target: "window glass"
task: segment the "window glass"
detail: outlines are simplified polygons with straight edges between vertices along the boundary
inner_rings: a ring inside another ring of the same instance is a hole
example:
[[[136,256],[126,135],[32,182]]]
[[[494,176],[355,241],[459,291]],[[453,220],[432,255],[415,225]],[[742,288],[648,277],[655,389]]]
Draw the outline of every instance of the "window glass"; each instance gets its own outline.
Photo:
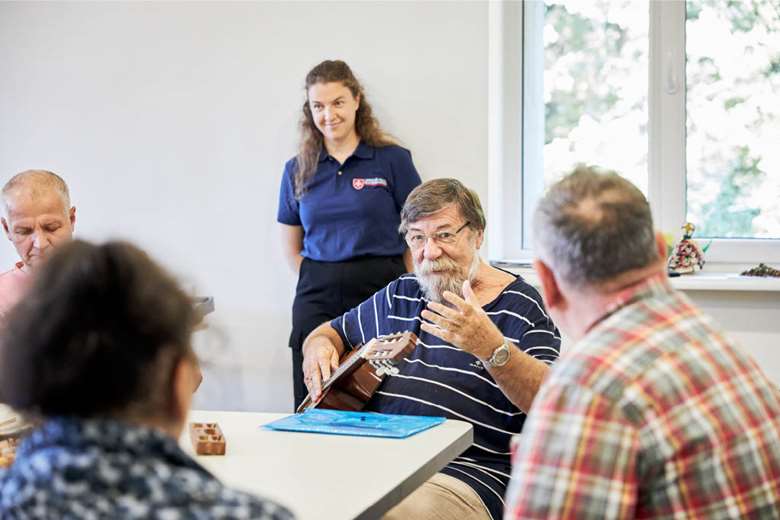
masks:
[[[696,224],[698,237],[749,238],[780,238],[780,4],[775,0],[698,0],[687,2],[686,34],[687,200],[687,219]]]
[[[615,170],[635,183],[643,192],[647,193],[648,129],[648,44],[649,10],[648,2],[606,0],[596,1],[545,1],[543,38],[544,42],[544,72],[543,76],[544,120],[543,168],[545,186],[552,184],[579,162],[596,165]]]

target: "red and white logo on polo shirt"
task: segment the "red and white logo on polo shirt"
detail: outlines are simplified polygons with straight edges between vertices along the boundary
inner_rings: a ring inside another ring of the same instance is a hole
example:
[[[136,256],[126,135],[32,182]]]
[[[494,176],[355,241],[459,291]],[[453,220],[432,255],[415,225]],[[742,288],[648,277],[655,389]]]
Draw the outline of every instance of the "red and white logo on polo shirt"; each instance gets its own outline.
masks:
[[[354,178],[352,181],[353,188],[357,190],[361,190],[365,187],[387,187],[388,185],[387,180],[380,177],[374,178]]]

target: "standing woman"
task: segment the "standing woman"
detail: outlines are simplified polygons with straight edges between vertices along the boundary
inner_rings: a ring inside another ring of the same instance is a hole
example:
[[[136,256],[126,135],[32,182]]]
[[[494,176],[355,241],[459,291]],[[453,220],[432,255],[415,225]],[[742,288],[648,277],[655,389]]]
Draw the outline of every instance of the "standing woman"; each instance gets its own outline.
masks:
[[[293,308],[293,326],[289,344],[292,350],[294,395],[296,409],[308,393],[303,380],[301,350],[304,339],[317,326],[344,313],[402,274],[412,270],[406,245],[399,233],[400,211],[409,192],[421,182],[408,150],[399,146],[383,132],[373,114],[362,87],[345,61],[327,61],[318,64],[307,74],[305,82],[306,95],[300,125],[299,154],[286,163],[281,184],[277,220],[281,224],[284,249],[289,265],[299,276]]]

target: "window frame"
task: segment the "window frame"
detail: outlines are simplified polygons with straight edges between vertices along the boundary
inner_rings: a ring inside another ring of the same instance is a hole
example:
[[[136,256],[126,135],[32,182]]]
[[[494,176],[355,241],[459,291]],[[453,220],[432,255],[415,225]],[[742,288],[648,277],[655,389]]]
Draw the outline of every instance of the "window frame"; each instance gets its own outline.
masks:
[[[489,74],[488,135],[489,206],[488,210],[489,256],[492,260],[527,262],[534,257],[532,246],[532,218],[535,202],[543,191],[543,159],[542,154],[544,129],[543,75],[530,73],[534,70],[543,70],[543,46],[539,44],[544,26],[544,1],[532,0],[523,2],[492,2],[488,4],[489,14],[488,70]],[[686,49],[685,42],[686,4],[684,0],[659,1],[651,0],[649,4],[648,167],[648,196],[656,228],[678,236],[686,218]],[[709,263],[755,265],[759,262],[780,263],[780,239],[713,239],[706,256]],[[526,172],[540,172],[532,176]]]

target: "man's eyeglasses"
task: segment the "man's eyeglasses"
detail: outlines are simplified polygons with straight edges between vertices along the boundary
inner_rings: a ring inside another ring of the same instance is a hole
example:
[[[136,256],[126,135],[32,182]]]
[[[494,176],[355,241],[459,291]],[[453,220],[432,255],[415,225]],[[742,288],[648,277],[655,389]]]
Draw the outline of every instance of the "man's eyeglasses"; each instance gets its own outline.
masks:
[[[413,234],[407,233],[405,238],[406,238],[407,243],[411,249],[421,249],[426,243],[429,238],[439,245],[444,244],[453,244],[457,239],[457,235],[471,223],[467,220],[463,225],[454,232],[446,231],[439,232],[428,235],[417,233]]]

